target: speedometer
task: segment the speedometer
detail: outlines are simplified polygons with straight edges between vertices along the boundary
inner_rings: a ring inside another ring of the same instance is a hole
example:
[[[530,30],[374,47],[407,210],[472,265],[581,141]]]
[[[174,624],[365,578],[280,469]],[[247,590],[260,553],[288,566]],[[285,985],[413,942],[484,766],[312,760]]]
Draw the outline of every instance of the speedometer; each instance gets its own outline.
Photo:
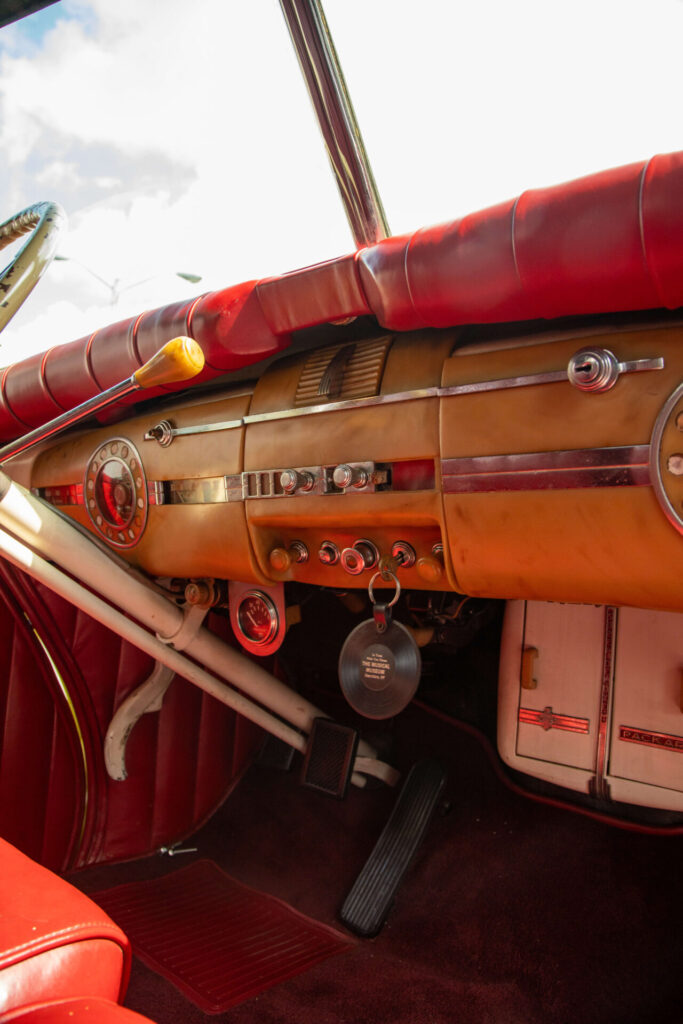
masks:
[[[109,543],[118,547],[132,547],[139,541],[146,524],[148,505],[147,486],[139,454],[131,443],[125,438],[115,438],[98,447],[89,460],[85,480],[85,503],[90,518],[98,533]]]

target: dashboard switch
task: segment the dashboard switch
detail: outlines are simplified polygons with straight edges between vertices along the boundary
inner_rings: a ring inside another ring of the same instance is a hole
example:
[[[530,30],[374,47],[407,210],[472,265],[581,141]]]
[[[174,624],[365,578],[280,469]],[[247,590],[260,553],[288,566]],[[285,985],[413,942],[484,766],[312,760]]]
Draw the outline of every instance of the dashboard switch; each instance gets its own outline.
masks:
[[[339,561],[340,555],[338,547],[331,541],[326,540],[322,542],[318,552],[319,561],[325,565],[334,565]]]
[[[306,492],[312,490],[314,482],[313,475],[307,471],[299,471],[295,469],[286,469],[281,472],[280,477],[280,484],[285,494],[292,495],[298,491],[302,491]]]
[[[402,541],[397,541],[392,545],[391,554],[392,558],[397,562],[398,566],[405,569],[410,568],[415,565],[416,559],[416,554],[414,548],[408,542]]]
[[[417,560],[417,571],[421,579],[431,584],[435,584],[439,582],[443,575],[443,567],[442,563],[438,558],[431,556],[425,556]]]
[[[347,464],[340,464],[333,470],[333,482],[337,488],[345,489],[350,487],[359,488],[364,488],[368,483],[369,478],[367,470],[360,466],[354,466]]]
[[[370,569],[377,565],[379,554],[376,547],[372,542],[365,540],[359,540],[354,543],[353,547],[345,548],[341,554],[341,563],[345,571],[351,575],[360,575],[365,569]]]
[[[296,540],[290,544],[288,548],[276,547],[270,552],[269,559],[270,564],[273,569],[278,572],[285,572],[294,564],[304,563],[308,560],[309,554],[308,549],[302,541]]]

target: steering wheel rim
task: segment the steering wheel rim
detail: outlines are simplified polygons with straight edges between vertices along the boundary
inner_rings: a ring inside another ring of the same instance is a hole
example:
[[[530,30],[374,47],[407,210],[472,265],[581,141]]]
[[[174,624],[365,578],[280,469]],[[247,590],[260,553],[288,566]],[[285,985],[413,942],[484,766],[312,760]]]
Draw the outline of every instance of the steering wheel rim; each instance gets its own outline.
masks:
[[[16,214],[0,225],[0,251],[30,231],[30,236],[14,258],[0,274],[0,332],[16,313],[48,267],[55,254],[59,235],[66,226],[66,216],[60,204],[45,201],[37,203]]]

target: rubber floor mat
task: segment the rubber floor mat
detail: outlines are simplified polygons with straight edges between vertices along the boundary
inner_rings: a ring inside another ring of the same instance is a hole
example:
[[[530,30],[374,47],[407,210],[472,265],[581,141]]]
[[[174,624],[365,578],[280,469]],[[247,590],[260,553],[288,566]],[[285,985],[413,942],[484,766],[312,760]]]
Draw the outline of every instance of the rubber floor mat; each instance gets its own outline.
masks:
[[[304,916],[282,901],[237,882],[210,860],[202,860],[162,878],[126,884],[92,895],[96,900],[129,936],[134,953],[148,966],[168,979],[205,1013],[220,1013],[356,944],[354,939]]]

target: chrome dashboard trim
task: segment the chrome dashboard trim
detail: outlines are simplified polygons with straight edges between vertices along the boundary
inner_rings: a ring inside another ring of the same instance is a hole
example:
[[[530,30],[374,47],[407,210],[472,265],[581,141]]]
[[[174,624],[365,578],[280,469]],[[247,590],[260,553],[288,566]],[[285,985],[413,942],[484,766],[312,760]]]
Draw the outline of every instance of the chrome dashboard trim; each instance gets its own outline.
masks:
[[[212,423],[193,425],[182,427],[175,427],[171,421],[167,420],[161,421],[144,434],[144,441],[156,440],[163,447],[168,447],[177,436],[193,435],[237,429],[245,425],[242,418],[234,420]]]
[[[645,486],[651,483],[649,460],[650,445],[642,445],[486,456],[443,459],[441,463],[443,493],[471,493],[603,487],[608,486]]]
[[[180,436],[235,429],[253,424],[272,422],[328,413],[396,404],[424,399],[454,397],[554,383],[569,383],[567,367],[561,370],[440,387],[435,386],[384,395],[375,395],[261,413],[248,414],[237,420],[177,428],[168,421],[162,421],[143,435],[145,440],[156,440],[163,446],[169,445],[176,436]],[[636,360],[618,363],[620,374],[664,369],[664,360],[660,357]]]

